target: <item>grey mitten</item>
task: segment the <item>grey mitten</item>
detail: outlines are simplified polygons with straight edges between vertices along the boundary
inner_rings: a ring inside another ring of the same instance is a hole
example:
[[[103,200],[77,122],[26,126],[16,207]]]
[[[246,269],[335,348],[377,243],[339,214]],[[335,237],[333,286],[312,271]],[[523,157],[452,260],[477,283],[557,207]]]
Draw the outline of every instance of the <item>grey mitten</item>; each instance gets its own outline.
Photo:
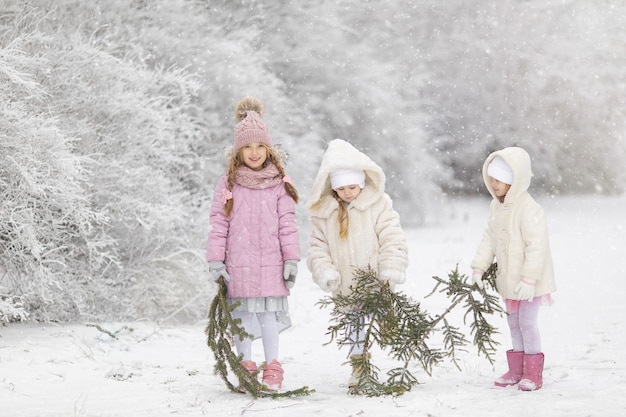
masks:
[[[209,264],[209,276],[213,281],[218,282],[220,277],[223,277],[225,282],[229,282],[230,278],[226,270],[224,262],[220,261],[211,261]]]
[[[288,260],[284,262],[284,276],[285,284],[290,290],[295,284],[298,269],[297,264],[298,261],[294,260]]]

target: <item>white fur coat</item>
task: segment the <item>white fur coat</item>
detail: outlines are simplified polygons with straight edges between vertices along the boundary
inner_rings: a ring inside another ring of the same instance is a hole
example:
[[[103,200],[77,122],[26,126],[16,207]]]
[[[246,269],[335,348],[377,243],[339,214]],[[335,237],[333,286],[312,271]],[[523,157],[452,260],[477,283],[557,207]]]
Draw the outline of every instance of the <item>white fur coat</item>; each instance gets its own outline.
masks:
[[[377,272],[390,272],[403,281],[408,262],[406,239],[400,223],[398,214],[393,208],[391,199],[385,192],[385,176],[381,168],[368,157],[341,138],[331,141],[323,158],[307,205],[312,229],[307,260],[307,265],[315,282],[319,284],[326,270],[336,270],[342,278],[335,293],[349,294],[354,278],[354,270],[370,267]],[[340,168],[362,169],[366,175],[365,186],[358,197],[348,205],[349,230],[347,239],[341,239],[339,234],[338,208],[340,203],[333,197],[329,174]]]

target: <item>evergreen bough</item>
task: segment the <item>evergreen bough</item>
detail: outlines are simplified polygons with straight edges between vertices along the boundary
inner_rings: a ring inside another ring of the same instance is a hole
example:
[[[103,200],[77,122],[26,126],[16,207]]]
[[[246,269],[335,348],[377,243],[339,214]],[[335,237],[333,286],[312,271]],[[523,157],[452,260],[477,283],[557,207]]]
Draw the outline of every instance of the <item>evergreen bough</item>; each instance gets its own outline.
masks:
[[[233,352],[234,337],[241,339],[253,337],[241,327],[241,320],[233,318],[232,313],[240,303],[228,305],[226,295],[226,287],[223,278],[219,278],[218,291],[209,308],[208,323],[205,332],[207,336],[207,343],[215,357],[214,372],[220,376],[230,391],[243,394],[248,393],[255,397],[269,397],[276,398],[309,395],[315,391],[305,386],[291,391],[268,391],[266,386],[257,380],[259,371],[252,374],[245,369],[241,363],[243,357]],[[235,376],[237,383],[229,381],[229,368]]]
[[[353,347],[357,342],[350,339],[351,329],[357,328],[364,337],[360,342],[363,346],[363,354],[350,358],[350,362],[360,376],[358,384],[350,388],[350,394],[367,396],[402,395],[419,382],[409,369],[409,365],[416,360],[428,374],[432,376],[432,368],[448,358],[460,370],[457,358],[457,351],[464,351],[468,341],[463,332],[449,321],[450,314],[459,306],[464,308],[463,321],[466,325],[469,320],[470,333],[473,337],[472,343],[476,346],[478,353],[483,355],[493,364],[493,357],[498,343],[493,338],[498,332],[486,319],[487,315],[504,312],[499,303],[499,296],[487,292],[487,287],[495,288],[495,274],[498,266],[494,263],[482,277],[487,283],[483,289],[472,283],[467,283],[467,276],[458,274],[458,266],[448,274],[448,280],[433,276],[437,283],[428,297],[436,292],[443,293],[451,300],[450,305],[440,314],[432,316],[417,303],[401,292],[394,292],[387,283],[380,280],[371,268],[355,270],[356,284],[351,295],[328,296],[317,302],[321,309],[332,305],[331,320],[327,335],[339,345]],[[403,364],[387,372],[388,378],[386,382],[379,382],[378,375],[380,370],[371,361],[370,353],[373,344],[389,351],[389,356]],[[443,349],[429,346],[429,340],[434,334],[440,332],[443,339]]]

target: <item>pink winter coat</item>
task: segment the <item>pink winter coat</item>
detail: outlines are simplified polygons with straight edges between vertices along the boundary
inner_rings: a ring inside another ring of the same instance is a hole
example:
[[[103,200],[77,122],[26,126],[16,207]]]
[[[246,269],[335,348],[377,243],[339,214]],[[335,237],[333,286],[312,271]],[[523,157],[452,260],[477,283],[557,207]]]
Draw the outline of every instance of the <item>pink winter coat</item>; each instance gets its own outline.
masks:
[[[285,191],[284,183],[262,189],[251,189],[235,183],[232,190],[233,206],[230,217],[226,218],[222,193],[227,187],[227,179],[224,175],[218,182],[215,189],[210,213],[211,225],[208,242],[207,261],[224,261],[230,278],[227,294],[228,298],[273,297],[288,296],[290,293],[284,282],[283,271],[285,260],[300,260],[299,240],[297,230],[294,199]]]

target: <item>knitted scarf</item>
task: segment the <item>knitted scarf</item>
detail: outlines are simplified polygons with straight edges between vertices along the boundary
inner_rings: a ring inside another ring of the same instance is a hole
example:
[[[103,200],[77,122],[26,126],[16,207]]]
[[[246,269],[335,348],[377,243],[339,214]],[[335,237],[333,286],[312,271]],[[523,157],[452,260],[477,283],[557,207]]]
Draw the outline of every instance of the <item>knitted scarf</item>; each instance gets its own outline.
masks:
[[[239,167],[235,175],[235,181],[236,183],[251,189],[263,189],[272,187],[284,181],[277,167],[272,163],[270,163],[257,172],[244,165]]]

